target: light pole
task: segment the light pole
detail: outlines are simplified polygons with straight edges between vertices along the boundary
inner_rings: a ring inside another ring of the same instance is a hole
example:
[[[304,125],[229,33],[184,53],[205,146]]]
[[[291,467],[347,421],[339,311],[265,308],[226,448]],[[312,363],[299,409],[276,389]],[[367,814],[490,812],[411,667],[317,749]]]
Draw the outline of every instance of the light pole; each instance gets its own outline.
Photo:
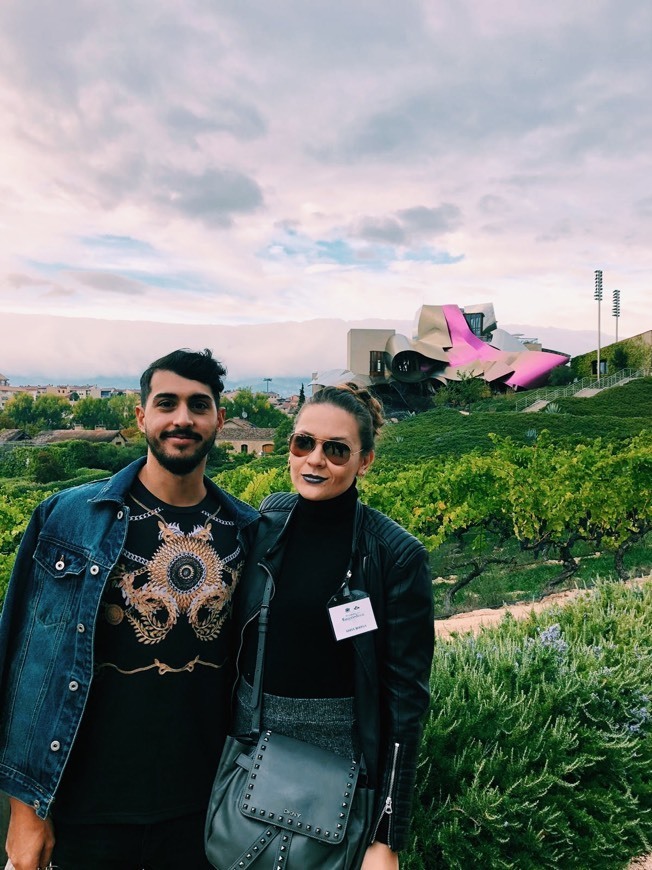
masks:
[[[618,326],[620,314],[620,289],[613,289],[613,302],[612,313],[616,321],[616,344],[618,341]]]
[[[271,382],[272,378],[268,377],[263,378],[263,379],[266,383],[266,392],[269,392],[269,383]]]
[[[601,303],[603,295],[602,282],[602,270],[595,270],[595,285],[594,298],[598,303],[598,326],[597,359],[597,379],[599,385],[600,379],[600,372],[601,366],[600,353],[601,349],[600,345],[601,339],[601,322],[600,318],[601,312]]]

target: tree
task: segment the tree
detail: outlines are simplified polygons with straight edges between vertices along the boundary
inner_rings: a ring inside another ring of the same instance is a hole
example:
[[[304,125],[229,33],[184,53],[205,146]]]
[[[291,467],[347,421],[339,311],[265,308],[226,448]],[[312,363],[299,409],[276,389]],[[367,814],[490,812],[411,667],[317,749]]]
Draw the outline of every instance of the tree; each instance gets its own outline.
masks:
[[[258,392],[254,394],[250,388],[243,388],[237,392],[233,399],[223,398],[220,405],[225,409],[227,418],[234,418],[243,417],[255,426],[262,427],[276,427],[283,421],[286,415],[270,404],[268,397],[263,393]]]
[[[565,365],[563,366],[559,366],[553,369],[549,375],[548,384],[550,386],[564,386],[571,383],[575,377],[573,370],[569,366]]]
[[[135,408],[140,403],[140,397],[136,394],[119,394],[108,399],[108,405],[115,419],[118,424],[119,428],[130,428],[136,426]]]
[[[26,428],[35,424],[34,404],[34,400],[32,396],[27,393],[19,392],[11,399],[6,403],[4,414],[12,424],[10,428]]]
[[[304,385],[302,382],[300,389],[298,401],[298,410],[302,407],[305,402],[305,392]]]
[[[288,440],[293,428],[293,419],[285,414],[285,419],[277,426],[274,439],[274,449],[275,453],[288,454]]]
[[[435,399],[435,404],[458,408],[467,409],[475,402],[490,397],[491,393],[490,389],[483,379],[468,373],[460,372],[459,381],[449,381],[446,386],[438,389]]]
[[[612,356],[612,363],[614,372],[627,368],[629,364],[627,351],[623,346],[619,344],[614,349]]]
[[[35,423],[39,429],[45,429],[52,430],[68,428],[72,415],[72,409],[68,400],[60,396],[48,394],[43,394],[34,401],[34,411]]]
[[[88,397],[79,401],[74,407],[73,416],[75,423],[86,429],[103,428],[112,428],[116,429],[122,427],[122,421],[118,414],[109,404],[111,400]]]

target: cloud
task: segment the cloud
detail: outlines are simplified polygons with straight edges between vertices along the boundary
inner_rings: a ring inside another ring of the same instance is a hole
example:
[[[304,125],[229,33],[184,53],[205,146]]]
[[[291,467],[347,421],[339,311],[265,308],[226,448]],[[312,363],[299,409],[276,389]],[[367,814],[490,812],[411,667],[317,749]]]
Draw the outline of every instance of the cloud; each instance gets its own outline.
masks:
[[[85,272],[73,271],[69,273],[70,277],[83,285],[87,287],[112,293],[116,293],[128,296],[141,295],[145,292],[145,288],[137,282],[114,274],[98,272]]]
[[[462,224],[461,210],[453,204],[446,203],[438,207],[416,206],[400,210],[389,216],[378,217],[366,216],[360,218],[351,228],[352,235],[373,242],[384,242],[406,246],[424,238],[430,238],[452,232]]]
[[[190,135],[194,137],[217,132],[228,132],[237,138],[245,141],[263,136],[267,128],[267,123],[255,105],[226,99],[216,101],[205,107],[201,107],[196,111],[181,105],[173,106],[165,112],[165,126],[181,140]]]
[[[460,258],[426,245],[410,247],[405,230],[397,220],[364,218],[360,222],[348,240],[333,232],[333,239],[312,239],[292,228],[287,228],[284,233],[278,234],[273,243],[260,253],[261,258],[281,262],[287,260],[298,259],[313,273],[324,270],[329,266],[340,266],[348,269],[383,270],[397,263],[415,261],[445,264],[457,262]],[[415,237],[419,237],[422,233],[416,232]]]
[[[445,203],[439,207],[431,208],[420,206],[399,210],[396,215],[401,219],[414,235],[420,236],[427,235],[439,235],[451,232],[459,228],[462,223],[462,213],[458,206],[449,203]]]
[[[72,317],[233,324],[345,315],[408,318],[419,304],[495,300],[503,318],[534,324],[553,316],[580,327],[592,316],[590,287],[594,268],[603,267],[606,281],[624,290],[621,334],[635,333],[652,313],[649,292],[649,239],[652,228],[652,116],[650,105],[652,5],[626,0],[602,0],[598,4],[509,0],[433,4],[416,0],[362,0],[220,2],[147,0],[131,5],[61,0],[54,6],[23,0],[0,4],[0,133],[4,145],[0,212],[0,312],[65,313]]]
[[[395,217],[386,217],[382,218],[368,217],[361,217],[353,228],[353,233],[360,238],[370,241],[386,242],[401,245],[406,243],[406,232],[404,227],[400,221]]]
[[[181,170],[160,169],[155,175],[152,193],[153,198],[159,205],[193,219],[198,219],[209,225],[225,226],[230,223],[234,214],[254,211],[262,205],[263,201],[262,193],[257,183],[242,173],[234,170],[209,169],[198,175],[192,175]]]
[[[10,274],[6,276],[6,282],[11,288],[18,289],[33,286],[34,280],[31,276],[20,274]]]

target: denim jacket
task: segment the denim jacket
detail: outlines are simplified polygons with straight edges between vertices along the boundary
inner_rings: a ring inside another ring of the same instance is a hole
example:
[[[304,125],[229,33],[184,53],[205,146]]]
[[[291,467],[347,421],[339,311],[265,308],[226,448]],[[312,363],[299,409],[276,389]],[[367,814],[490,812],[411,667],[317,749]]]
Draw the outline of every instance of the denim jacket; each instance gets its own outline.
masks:
[[[145,460],[141,458],[110,478],[62,491],[46,499],[35,510],[21,542],[0,620],[0,790],[32,806],[41,819],[47,816],[72,747],[87,700],[92,677],[95,625],[104,586],[122,551],[127,532],[129,515],[124,500]],[[246,552],[259,514],[253,508],[226,494],[205,478],[209,491],[228,509],[235,522],[241,548]]]

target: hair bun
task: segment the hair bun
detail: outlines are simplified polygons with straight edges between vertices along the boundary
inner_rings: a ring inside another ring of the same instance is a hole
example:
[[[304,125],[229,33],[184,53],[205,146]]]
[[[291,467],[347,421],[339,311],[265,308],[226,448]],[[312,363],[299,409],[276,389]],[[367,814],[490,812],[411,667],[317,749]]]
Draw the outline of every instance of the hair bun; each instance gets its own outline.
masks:
[[[371,417],[374,433],[376,437],[385,422],[383,406],[379,400],[369,391],[367,387],[358,385],[354,382],[347,382],[342,384],[338,385],[338,389],[344,390],[353,394],[357,400],[363,404],[368,411]]]

